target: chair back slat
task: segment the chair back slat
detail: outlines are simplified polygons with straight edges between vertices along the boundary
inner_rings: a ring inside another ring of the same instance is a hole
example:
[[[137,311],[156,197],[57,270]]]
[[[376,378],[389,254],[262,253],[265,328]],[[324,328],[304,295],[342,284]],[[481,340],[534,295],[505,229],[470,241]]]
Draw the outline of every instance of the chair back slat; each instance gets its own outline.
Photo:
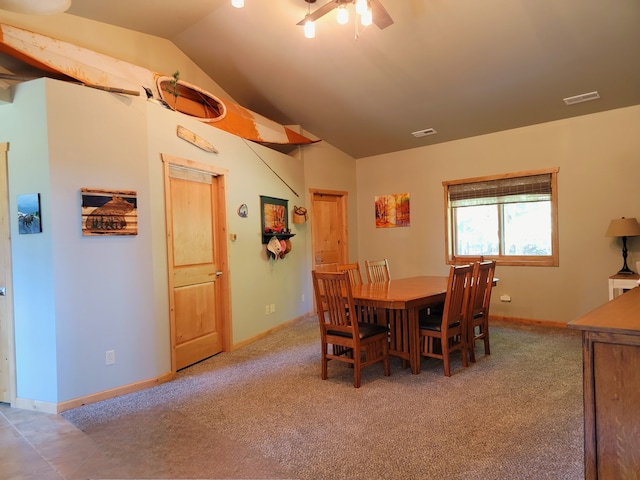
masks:
[[[492,284],[496,266],[496,261],[487,261],[474,264],[472,292],[470,302],[470,319],[484,314],[489,308],[492,289]]]
[[[446,330],[458,323],[461,327],[466,327],[466,321],[471,290],[471,285],[473,269],[473,265],[465,265],[461,266],[452,266],[450,271],[442,321],[442,334],[446,336]]]
[[[350,281],[352,286],[358,285],[362,285],[363,283],[362,277],[358,261],[353,263],[343,264],[337,266],[337,271],[341,272],[348,271]]]
[[[369,283],[377,283],[386,282],[390,280],[389,264],[387,259],[381,259],[383,260],[365,261],[365,264]]]
[[[323,272],[313,271],[312,273],[317,305],[323,305],[324,312],[318,307],[318,315],[321,326],[323,330],[330,327],[333,330],[342,331],[346,333],[352,333],[357,336],[358,332],[357,321],[352,322],[350,317],[349,312],[356,312],[354,304],[348,272]]]
[[[390,376],[389,348],[389,331],[387,325],[364,324],[360,327],[353,297],[349,272],[320,272],[313,269],[312,278],[318,313],[321,337],[322,355],[321,378],[327,380],[328,372],[328,360],[336,360],[350,364],[353,368],[354,387],[359,389],[361,381],[361,368],[382,361],[385,376]]]
[[[469,353],[469,357],[472,362],[476,362],[475,349],[475,344],[476,340],[484,340],[484,351],[486,355],[490,354],[489,323],[489,312],[492,288],[496,266],[496,260],[476,263],[474,267],[471,295],[468,311],[467,322],[467,341]]]
[[[315,270],[321,272],[334,272],[338,271],[337,268],[338,264],[336,263],[328,263],[324,264],[320,264],[316,265]]]
[[[450,354],[455,351],[460,351],[462,355],[462,363],[464,367],[468,367],[467,342],[467,327],[473,268],[471,264],[461,266],[451,266],[448,279],[446,295],[442,313],[429,314],[420,320],[420,333],[422,345],[422,355],[443,360],[443,367],[445,376],[451,376]],[[436,347],[436,340],[439,341],[439,351]]]
[[[478,262],[483,262],[484,260],[484,256],[480,255],[481,256],[474,256],[466,255],[464,256],[460,256],[458,257],[454,256],[451,263],[455,265],[463,265],[472,264]]]

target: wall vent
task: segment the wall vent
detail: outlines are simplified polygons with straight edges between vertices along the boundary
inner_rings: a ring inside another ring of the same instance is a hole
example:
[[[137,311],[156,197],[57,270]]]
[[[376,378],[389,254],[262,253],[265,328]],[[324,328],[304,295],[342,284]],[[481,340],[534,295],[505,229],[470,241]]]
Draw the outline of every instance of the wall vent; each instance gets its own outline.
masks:
[[[413,132],[412,131],[412,135],[417,138],[435,134],[437,133],[435,129],[431,128],[430,128],[422,130]]]
[[[588,101],[599,99],[600,97],[598,91],[587,93],[569,97],[563,99],[566,105],[571,105]]]

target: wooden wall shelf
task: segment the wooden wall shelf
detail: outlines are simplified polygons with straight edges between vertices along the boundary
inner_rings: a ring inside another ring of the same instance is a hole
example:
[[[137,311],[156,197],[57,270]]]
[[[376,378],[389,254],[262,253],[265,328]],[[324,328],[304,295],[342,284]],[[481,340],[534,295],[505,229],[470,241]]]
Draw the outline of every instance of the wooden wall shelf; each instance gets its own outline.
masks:
[[[268,244],[270,240],[274,237],[278,238],[278,240],[284,240],[289,239],[294,236],[295,236],[295,234],[289,233],[263,233],[262,236],[262,243],[264,244]]]

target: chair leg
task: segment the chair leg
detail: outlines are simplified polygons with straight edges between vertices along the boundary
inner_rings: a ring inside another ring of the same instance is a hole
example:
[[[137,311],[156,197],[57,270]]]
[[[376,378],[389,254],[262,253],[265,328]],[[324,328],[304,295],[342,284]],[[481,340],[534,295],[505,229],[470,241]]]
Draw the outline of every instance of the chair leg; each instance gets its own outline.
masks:
[[[353,365],[354,373],[354,387],[359,389],[361,381],[361,351],[356,352],[354,348],[353,357],[354,361]]]
[[[473,363],[477,362],[476,361],[475,350],[475,328],[472,328],[468,340],[468,346],[467,344],[469,355],[469,360]]]
[[[443,339],[441,342],[442,354],[444,374],[445,376],[449,377],[451,376],[450,369],[450,358],[449,343],[447,340]]]
[[[328,345],[323,343],[322,347],[321,372],[321,378],[322,380],[326,380],[328,375],[327,374],[328,369],[327,366],[328,362],[327,353]]]
[[[491,354],[490,353],[489,330],[487,325],[483,330],[484,334],[484,344],[485,354],[487,355]]]
[[[389,350],[389,346],[387,341],[385,341],[383,345],[383,356],[384,354],[383,361],[384,375],[386,376],[390,376],[390,367]]]
[[[469,366],[468,355],[468,348],[467,344],[464,340],[464,337],[462,340],[462,349],[461,347],[462,359],[463,367],[467,367]]]

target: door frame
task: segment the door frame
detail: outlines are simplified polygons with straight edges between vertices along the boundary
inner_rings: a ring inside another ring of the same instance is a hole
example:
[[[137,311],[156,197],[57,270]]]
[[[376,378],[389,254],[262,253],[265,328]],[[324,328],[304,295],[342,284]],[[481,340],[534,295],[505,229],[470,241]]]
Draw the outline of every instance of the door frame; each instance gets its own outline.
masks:
[[[220,321],[222,345],[222,352],[230,351],[232,347],[231,338],[231,311],[227,233],[226,202],[226,178],[228,170],[210,165],[162,153],[161,158],[163,162],[164,176],[165,213],[167,220],[166,230],[167,240],[167,248],[171,241],[170,218],[169,173],[171,165],[211,175],[217,177],[217,188],[215,189],[216,203],[219,207],[214,220],[216,227],[214,237],[216,242],[215,251],[217,267],[220,274],[215,281],[216,295],[218,300],[217,313],[220,317]],[[167,249],[168,283],[170,323],[171,365],[172,373],[176,373],[175,336],[175,312],[173,295],[174,285],[173,277],[170,273],[172,269],[172,259]]]
[[[3,259],[2,271],[0,271],[0,286],[5,287],[6,295],[0,298],[2,312],[0,318],[0,402],[8,403],[14,406],[16,398],[16,379],[15,340],[14,334],[15,330],[13,304],[11,242],[10,213],[9,206],[8,159],[9,143],[0,143],[0,184],[3,188],[4,194],[0,195],[0,255]]]
[[[316,264],[315,251],[316,251],[314,230],[319,227],[315,221],[316,217],[314,213],[314,203],[316,195],[324,195],[338,197],[337,203],[339,210],[339,219],[341,223],[341,235],[344,240],[340,245],[339,252],[341,263],[347,263],[349,258],[348,253],[348,249],[349,239],[348,235],[347,204],[348,192],[344,191],[319,189],[309,189],[310,201],[311,232],[312,244],[312,270],[316,268]]]

